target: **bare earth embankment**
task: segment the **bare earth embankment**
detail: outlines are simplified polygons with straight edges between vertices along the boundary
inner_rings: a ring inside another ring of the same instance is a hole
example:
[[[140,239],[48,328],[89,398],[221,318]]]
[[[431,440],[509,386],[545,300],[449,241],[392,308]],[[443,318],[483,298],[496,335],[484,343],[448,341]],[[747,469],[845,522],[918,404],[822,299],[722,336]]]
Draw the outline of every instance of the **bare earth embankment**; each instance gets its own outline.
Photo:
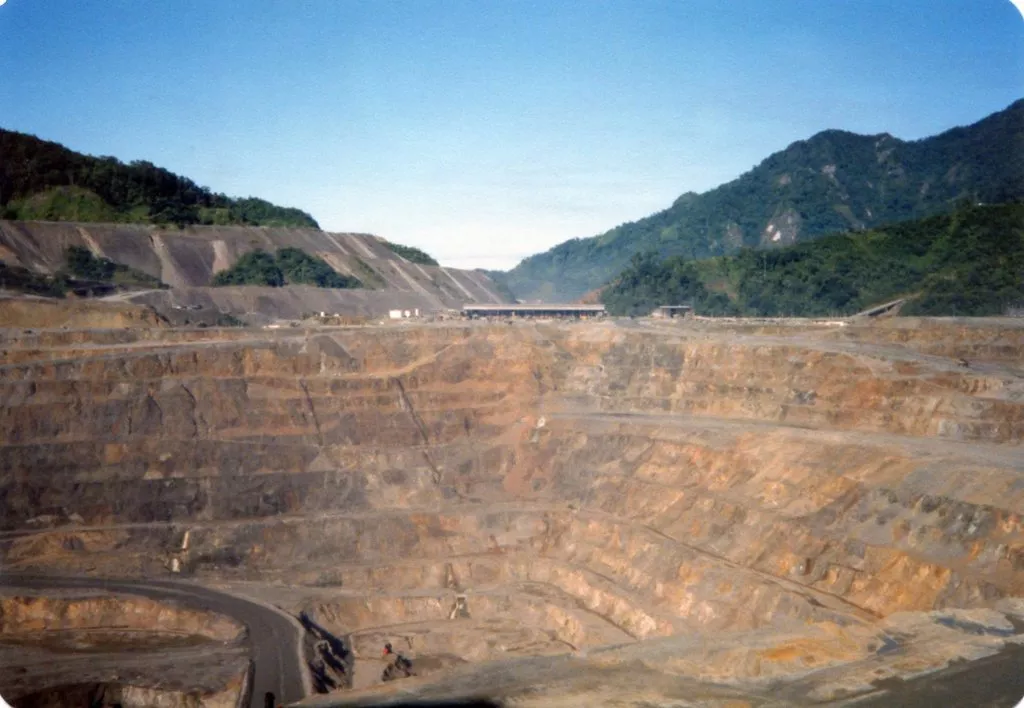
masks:
[[[0,220],[0,261],[38,273],[54,274],[66,266],[66,249],[78,247],[158,279],[170,288],[117,293],[111,300],[148,306],[175,322],[216,324],[218,313],[228,313],[257,325],[280,319],[297,319],[314,312],[380,318],[394,308],[435,312],[472,303],[504,301],[494,283],[483,272],[412,263],[390,249],[384,240],[368,234],[331,233],[309,228],[208,226],[179,229],[133,224],[103,224]],[[298,248],[310,255],[320,257],[339,273],[357,278],[365,287],[349,289],[322,288],[309,286],[266,287],[252,286],[209,287],[214,274],[232,267],[241,256],[256,249],[272,252],[284,248]],[[7,323],[0,312],[0,326],[24,326]]]

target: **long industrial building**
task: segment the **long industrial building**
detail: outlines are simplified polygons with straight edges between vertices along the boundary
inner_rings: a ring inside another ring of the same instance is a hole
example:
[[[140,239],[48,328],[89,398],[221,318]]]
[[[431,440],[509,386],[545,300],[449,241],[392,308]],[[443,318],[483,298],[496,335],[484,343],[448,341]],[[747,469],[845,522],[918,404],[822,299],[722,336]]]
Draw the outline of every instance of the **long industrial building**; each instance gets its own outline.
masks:
[[[462,309],[463,315],[470,318],[487,317],[572,317],[576,318],[591,317],[599,317],[605,315],[605,305],[573,304],[518,304],[466,304]]]

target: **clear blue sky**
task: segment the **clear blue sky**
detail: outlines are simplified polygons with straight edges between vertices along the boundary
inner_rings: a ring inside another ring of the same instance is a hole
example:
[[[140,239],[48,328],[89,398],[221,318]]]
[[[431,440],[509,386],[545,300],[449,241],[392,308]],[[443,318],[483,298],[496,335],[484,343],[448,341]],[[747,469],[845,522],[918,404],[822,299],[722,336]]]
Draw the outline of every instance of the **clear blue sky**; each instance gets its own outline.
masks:
[[[581,2],[489,0],[8,0],[0,9],[0,126],[55,140],[82,152],[151,161],[232,196],[256,195],[306,210],[329,230],[370,232],[424,248],[451,266],[503,267],[569,238],[589,236],[664,208],[685,191],[703,191],[738,176],[775,150],[829,127],[915,139],[977,120],[1024,95],[1024,19],[1008,0],[586,0]]]

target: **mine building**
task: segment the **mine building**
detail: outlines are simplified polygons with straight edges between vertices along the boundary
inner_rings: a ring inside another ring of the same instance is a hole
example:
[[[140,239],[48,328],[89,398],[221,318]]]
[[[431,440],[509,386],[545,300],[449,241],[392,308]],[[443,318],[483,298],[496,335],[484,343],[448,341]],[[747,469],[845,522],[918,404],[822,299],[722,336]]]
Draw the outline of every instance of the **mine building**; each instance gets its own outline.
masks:
[[[652,313],[652,317],[665,318],[685,317],[692,314],[693,309],[691,305],[661,305]]]
[[[518,304],[467,304],[462,309],[462,315],[469,318],[496,317],[569,318],[584,318],[599,317],[605,315],[605,305],[575,304]]]

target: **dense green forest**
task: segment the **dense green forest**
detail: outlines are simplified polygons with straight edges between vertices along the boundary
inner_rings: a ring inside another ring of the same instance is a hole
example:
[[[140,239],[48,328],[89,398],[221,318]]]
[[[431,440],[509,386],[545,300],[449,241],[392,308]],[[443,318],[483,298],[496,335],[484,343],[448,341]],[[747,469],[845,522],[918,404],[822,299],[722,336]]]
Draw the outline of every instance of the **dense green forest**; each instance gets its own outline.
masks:
[[[745,248],[773,247],[841,231],[865,229],[949,211],[960,201],[1000,203],[1024,198],[1024,104],[1023,100],[968,127],[957,128],[927,139],[907,142],[886,134],[867,136],[836,130],[825,131],[774,154],[739,178],[702,194],[686,193],[666,210],[591,238],[570,240],[544,253],[526,259],[510,272],[498,275],[520,298],[553,301],[573,299],[607,282],[629,264],[632,255],[651,251],[662,257],[679,256],[692,260],[730,254]]]
[[[697,314],[763,316],[822,316],[851,314],[897,297],[914,296],[903,308],[903,314],[932,315],[999,315],[1009,306],[1024,301],[1024,203],[989,206],[965,206],[946,214],[867,231],[837,234],[771,251],[746,249],[735,255],[696,261],[677,256],[663,259],[653,252],[634,256],[630,265],[601,295],[611,314],[646,314],[660,304],[693,303]]]
[[[423,265],[437,266],[440,264],[435,259],[425,252],[415,247],[401,245],[385,241],[385,243],[390,250],[411,262]]]
[[[0,129],[0,217],[10,219],[69,220],[95,222],[122,222],[187,225],[196,224],[320,227],[310,215],[298,209],[281,207],[257,198],[234,199],[197,185],[192,181],[145,161],[134,161],[126,165],[113,157],[94,157],[75,152],[57,143],[42,140],[30,135]]]
[[[40,296],[62,298],[66,295],[69,283],[66,275],[59,273],[52,276],[31,271],[29,269],[0,262],[0,289],[31,294]]]
[[[244,285],[257,285],[278,287],[288,284],[306,284],[324,288],[355,288],[362,287],[360,280],[354,277],[340,274],[321,258],[312,256],[297,248],[283,248],[272,254],[259,249],[246,253],[230,268],[216,274],[211,283],[215,286]]]
[[[150,288],[165,288],[168,287],[157,278],[145,273],[103,257],[98,257],[86,248],[78,246],[70,246],[66,251],[66,271],[69,275],[82,280],[104,282],[124,286]]]

